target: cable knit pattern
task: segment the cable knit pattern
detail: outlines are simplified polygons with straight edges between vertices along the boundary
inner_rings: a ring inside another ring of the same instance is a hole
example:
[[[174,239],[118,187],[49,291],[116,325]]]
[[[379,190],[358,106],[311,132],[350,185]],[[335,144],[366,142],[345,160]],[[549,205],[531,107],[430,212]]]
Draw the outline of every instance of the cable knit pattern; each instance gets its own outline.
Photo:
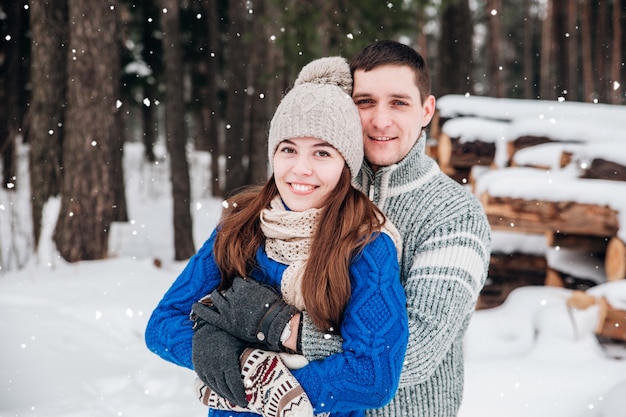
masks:
[[[399,389],[391,403],[380,409],[367,410],[368,417],[379,416],[456,417],[462,398],[464,377],[462,343],[472,312],[487,275],[490,252],[490,228],[481,205],[473,195],[443,173],[432,159],[425,155],[425,134],[409,153],[400,163],[378,169],[375,175],[365,163],[357,179],[362,189],[385,213],[400,232],[404,244],[401,266],[401,280],[406,293],[410,337]],[[305,320],[302,333],[302,343],[305,356],[310,360],[336,352],[342,342],[340,337],[329,340],[311,326],[310,320]]]
[[[406,349],[408,336],[405,293],[398,279],[400,273],[393,241],[387,234],[381,234],[366,246],[350,267],[352,294],[345,312],[345,318],[340,329],[343,340],[343,353],[313,362],[293,372],[309,397],[317,414],[330,412],[332,416],[351,417],[363,416],[366,409],[381,407],[390,401],[397,389]],[[220,277],[213,255],[215,230],[196,255],[192,258],[162,299],[150,317],[145,334],[145,340],[149,349],[166,360],[191,369],[192,323],[188,317],[193,303],[217,287]],[[251,278],[279,288],[281,276],[287,266],[270,259],[264,249],[257,251],[257,268],[253,272]],[[211,409],[208,415],[223,417],[235,415],[253,417],[259,414],[215,410]]]

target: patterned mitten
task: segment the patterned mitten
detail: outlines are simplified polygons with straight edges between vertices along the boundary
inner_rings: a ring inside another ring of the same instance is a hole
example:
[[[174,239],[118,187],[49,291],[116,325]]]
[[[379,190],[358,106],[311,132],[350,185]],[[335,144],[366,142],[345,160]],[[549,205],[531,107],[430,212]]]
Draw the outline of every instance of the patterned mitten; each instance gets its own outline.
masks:
[[[301,386],[280,358],[278,353],[265,351],[259,349],[247,348],[242,355],[242,373],[247,398],[249,402],[248,408],[266,417],[313,417],[313,408],[308,397]]]
[[[223,397],[222,397],[205,384],[200,378],[195,378],[194,391],[199,401],[210,408],[222,410],[230,410],[238,412],[250,412],[251,409],[242,407],[232,403]]]

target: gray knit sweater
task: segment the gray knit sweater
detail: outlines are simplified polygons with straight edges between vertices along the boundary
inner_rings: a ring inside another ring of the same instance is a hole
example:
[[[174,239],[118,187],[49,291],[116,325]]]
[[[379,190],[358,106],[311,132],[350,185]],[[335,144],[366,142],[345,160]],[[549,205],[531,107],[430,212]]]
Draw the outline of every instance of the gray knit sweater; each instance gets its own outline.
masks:
[[[425,154],[425,133],[401,162],[380,169],[375,173],[364,163],[356,182],[385,213],[401,234],[403,241],[401,279],[406,292],[410,336],[399,388],[393,400],[384,408],[367,411],[367,416],[404,417],[456,417],[462,398],[464,377],[463,338],[480,292],[486,279],[490,254],[490,228],[481,205],[470,192],[441,172],[437,164]],[[341,350],[342,339],[319,333],[305,315],[302,333],[302,345],[305,356],[311,360],[322,358]]]

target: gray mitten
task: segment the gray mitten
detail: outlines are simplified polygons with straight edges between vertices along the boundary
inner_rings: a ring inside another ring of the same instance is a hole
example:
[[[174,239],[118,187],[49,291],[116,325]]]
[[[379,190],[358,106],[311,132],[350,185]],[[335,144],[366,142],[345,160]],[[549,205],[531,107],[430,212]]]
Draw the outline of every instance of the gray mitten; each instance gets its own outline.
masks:
[[[195,371],[200,379],[211,389],[232,403],[244,407],[248,405],[240,368],[240,357],[245,348],[244,342],[231,335],[219,328],[207,323],[201,318],[196,317],[194,321],[194,335],[192,341],[192,361]]]
[[[276,352],[285,350],[281,342],[281,334],[292,317],[300,311],[296,307],[286,304],[280,294],[271,287],[252,280],[236,277],[231,287],[224,292],[214,291],[210,294],[210,299],[202,303],[198,302],[193,305],[194,312],[200,317],[210,323],[243,340],[254,344],[259,348]],[[212,305],[205,305],[209,301]]]

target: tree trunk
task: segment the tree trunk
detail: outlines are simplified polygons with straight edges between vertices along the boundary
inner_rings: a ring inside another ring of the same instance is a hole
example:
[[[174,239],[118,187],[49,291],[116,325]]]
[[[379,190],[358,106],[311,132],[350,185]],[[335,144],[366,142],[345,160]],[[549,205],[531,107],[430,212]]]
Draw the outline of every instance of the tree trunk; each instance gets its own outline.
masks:
[[[541,42],[540,65],[540,90],[542,99],[550,99],[555,98],[554,88],[553,71],[553,0],[547,0],[546,9],[546,13],[542,27]]]
[[[428,37],[426,32],[424,29],[428,21],[428,18],[424,9],[425,8],[418,7],[416,11],[415,19],[417,27],[419,28],[416,36],[415,43],[417,47],[416,49],[428,63],[429,58]]]
[[[161,15],[161,26],[163,34],[163,55],[165,67],[166,91],[166,141],[170,162],[172,189],[172,194],[174,205],[173,211],[175,255],[175,260],[184,260],[190,258],[195,252],[190,208],[191,198],[189,169],[186,154],[186,140],[184,118],[184,108],[182,58],[179,25],[179,4],[177,0],[162,0],[161,4],[164,11]]]
[[[502,32],[502,4],[501,0],[488,0],[486,9],[488,14],[487,18],[488,24],[488,42],[486,54],[487,66],[487,75],[489,86],[488,95],[499,98],[504,97],[504,91],[503,72],[504,66],[502,60],[501,49],[503,45]],[[490,13],[492,10],[498,13],[493,15]]]
[[[6,27],[6,39],[3,39],[0,62],[3,93],[3,112],[5,117],[0,125],[0,153],[2,157],[2,188],[15,189],[17,179],[15,163],[15,141],[22,127],[25,105],[22,98],[25,96],[24,87],[26,80],[23,74],[28,74],[28,56],[24,54],[27,49],[26,40],[26,29],[28,17],[23,6],[20,2],[9,2],[5,6],[4,12],[6,15],[2,25]]]
[[[530,12],[531,0],[523,0],[524,18],[524,29],[523,60],[524,92],[523,97],[526,99],[534,99],[537,95],[535,91],[535,68],[533,64],[535,60],[533,57],[533,50],[534,30],[536,21],[534,17]]]
[[[113,96],[116,100],[116,110],[114,114],[115,122],[110,126],[111,150],[111,156],[109,165],[112,179],[111,185],[113,189],[114,196],[113,215],[113,221],[124,222],[128,221],[127,206],[125,192],[125,180],[123,167],[124,145],[125,141],[124,126],[125,121],[123,112],[119,111],[118,98],[121,97],[120,84],[120,51],[123,44],[119,29],[120,23],[120,16],[117,11],[114,15],[115,19],[114,24],[115,43],[110,49],[110,58],[113,69],[110,80],[113,90],[114,88]]]
[[[551,42],[553,45],[553,51],[554,97],[560,97],[567,93],[568,89],[568,44],[566,41],[571,40],[565,36],[568,32],[567,21],[567,1],[553,1],[553,12],[552,17],[553,19],[551,37]]]
[[[249,61],[249,56],[244,39],[246,32],[246,2],[241,0],[229,2],[228,58],[227,66],[228,70],[226,117],[226,139],[225,150],[226,166],[224,190],[225,195],[229,195],[237,189],[245,185],[247,181],[247,163],[243,160],[249,156],[245,151],[249,146],[245,137],[247,118],[250,109],[246,107],[247,76],[247,69]]]
[[[592,25],[591,1],[586,1],[581,3],[581,35],[582,41],[581,54],[583,81],[583,101],[592,102],[595,97],[595,89],[593,71],[592,37],[591,33]]]
[[[66,133],[63,151],[63,171],[61,208],[54,235],[54,239],[60,255],[69,262],[105,258],[107,254],[109,229],[114,217],[115,194],[110,165],[116,140],[110,136],[115,131],[116,91],[115,83],[119,69],[117,60],[116,7],[115,1],[85,0],[68,0],[70,37],[67,60],[67,94]]]
[[[219,158],[223,153],[220,144],[220,138],[223,133],[220,126],[222,118],[222,104],[219,98],[219,91],[217,81],[219,77],[221,52],[220,51],[219,36],[220,32],[219,27],[220,21],[216,0],[203,0],[203,7],[206,12],[207,18],[208,36],[208,54],[206,55],[207,75],[205,104],[202,116],[207,126],[207,149],[211,155],[211,185],[212,195],[218,197],[222,195],[221,190],[219,163]]]
[[[142,142],[144,146],[144,156],[147,161],[152,163],[156,161],[156,157],[154,151],[154,145],[156,141],[157,123],[156,112],[153,108],[152,101],[149,101],[148,104],[142,103],[140,106],[141,117],[143,128]],[[153,96],[144,88],[145,98]]]
[[[594,77],[598,82],[598,100],[602,102],[607,102],[607,94],[608,84],[607,80],[609,75],[607,72],[607,59],[609,51],[608,18],[608,8],[606,0],[597,1],[597,18],[595,26],[594,47],[594,52],[595,58],[593,62],[594,73]]]
[[[472,38],[473,26],[469,5],[467,0],[446,3],[441,15],[441,41],[440,53],[441,95],[453,93],[461,94],[468,93],[472,94],[474,80],[472,74]]]
[[[610,87],[609,102],[613,104],[623,104],[623,92],[624,90],[622,76],[622,43],[622,21],[624,12],[622,9],[622,0],[613,0],[612,26],[613,34],[610,68],[610,79],[611,83]]]
[[[155,162],[154,145],[157,141],[158,121],[157,106],[155,105],[158,95],[158,83],[156,82],[145,82],[142,84],[143,92],[143,100],[140,104],[141,118],[143,129],[142,142],[144,146],[144,157],[149,162]],[[157,55],[160,48],[160,40],[156,39],[153,33],[157,31],[157,23],[149,19],[158,13],[158,4],[153,4],[156,2],[151,1],[143,4],[141,20],[141,29],[143,46],[142,57],[150,69],[154,79],[160,79],[161,67],[160,56]]]
[[[567,84],[566,82],[567,97],[570,101],[580,101],[580,93],[579,68],[578,64],[580,55],[580,34],[578,28],[578,7],[577,0],[568,0],[567,3],[567,46],[566,50],[567,56]]]
[[[57,0],[48,2],[33,2],[30,7],[31,55],[31,80],[32,88],[28,124],[25,139],[30,145],[29,161],[33,234],[35,250],[38,246],[41,229],[42,213],[44,205],[49,198],[59,194],[61,178],[61,154],[64,132],[64,111],[66,100],[66,46],[68,42],[67,19],[67,0]]]
[[[252,32],[262,34],[251,39],[250,50],[250,66],[251,72],[250,76],[254,94],[250,94],[251,109],[250,132],[249,130],[250,146],[249,150],[250,164],[248,182],[258,184],[265,182],[268,177],[267,173],[268,163],[267,154],[268,122],[271,118],[275,107],[266,96],[272,75],[276,73],[275,63],[272,57],[274,46],[268,42],[271,36],[271,26],[264,24],[264,17],[267,16],[266,1],[262,0],[255,3],[255,17],[253,24]]]

